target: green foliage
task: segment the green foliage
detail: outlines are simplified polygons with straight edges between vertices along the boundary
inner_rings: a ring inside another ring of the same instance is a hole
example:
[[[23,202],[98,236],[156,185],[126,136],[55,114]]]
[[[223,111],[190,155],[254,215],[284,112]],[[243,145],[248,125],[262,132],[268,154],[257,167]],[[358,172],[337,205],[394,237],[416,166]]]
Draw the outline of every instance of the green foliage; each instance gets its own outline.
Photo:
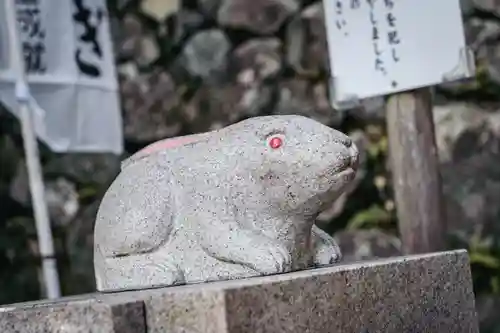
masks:
[[[455,231],[452,235],[450,246],[453,248],[464,248],[468,250],[470,259],[471,267],[473,275],[474,287],[476,294],[491,294],[500,296],[500,240],[497,236],[489,235],[485,236],[477,231],[471,234],[459,231]]]
[[[372,142],[368,147],[367,152],[370,158],[375,159],[377,159],[381,157],[385,157],[388,147],[388,140],[386,136],[382,136],[380,139],[375,142]]]
[[[79,189],[78,194],[80,201],[86,201],[87,199],[91,199],[95,198],[99,191],[99,190],[96,186],[88,185]]]
[[[396,231],[394,202],[392,200],[392,195],[389,182],[390,176],[386,167],[386,163],[388,148],[388,139],[383,124],[377,123],[367,123],[360,126],[367,137],[366,154],[366,164],[363,171],[367,173],[358,188],[351,196],[348,201],[346,211],[352,212],[346,219],[345,228],[349,230],[376,228],[392,232]],[[350,209],[350,205],[354,205],[355,209]]]
[[[388,211],[381,207],[377,205],[373,205],[365,210],[361,211],[352,217],[349,221],[347,227],[348,230],[360,229],[373,228],[378,228],[385,229],[392,226],[392,216]]]

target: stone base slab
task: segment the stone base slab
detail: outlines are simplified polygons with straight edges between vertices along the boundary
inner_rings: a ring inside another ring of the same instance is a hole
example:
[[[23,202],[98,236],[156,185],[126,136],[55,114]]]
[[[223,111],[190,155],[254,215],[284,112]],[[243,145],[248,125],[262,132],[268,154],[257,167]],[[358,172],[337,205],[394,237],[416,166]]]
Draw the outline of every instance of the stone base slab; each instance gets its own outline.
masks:
[[[0,333],[18,332],[29,333],[53,332],[84,333],[202,333],[336,333],[394,333],[411,332],[440,333],[444,332],[465,333],[477,333],[478,329],[468,254],[465,250],[452,251],[345,264],[324,268],[264,277],[107,294],[100,293],[63,298],[55,301],[42,301],[16,304],[0,307]]]

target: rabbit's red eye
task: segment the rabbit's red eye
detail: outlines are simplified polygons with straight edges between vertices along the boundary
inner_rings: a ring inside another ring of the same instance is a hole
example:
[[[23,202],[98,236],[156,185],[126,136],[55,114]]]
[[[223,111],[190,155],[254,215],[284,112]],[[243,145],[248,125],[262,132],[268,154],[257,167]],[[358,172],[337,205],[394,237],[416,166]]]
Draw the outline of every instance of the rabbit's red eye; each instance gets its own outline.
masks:
[[[269,146],[273,149],[277,149],[281,147],[283,143],[283,140],[279,137],[272,137],[269,141]]]

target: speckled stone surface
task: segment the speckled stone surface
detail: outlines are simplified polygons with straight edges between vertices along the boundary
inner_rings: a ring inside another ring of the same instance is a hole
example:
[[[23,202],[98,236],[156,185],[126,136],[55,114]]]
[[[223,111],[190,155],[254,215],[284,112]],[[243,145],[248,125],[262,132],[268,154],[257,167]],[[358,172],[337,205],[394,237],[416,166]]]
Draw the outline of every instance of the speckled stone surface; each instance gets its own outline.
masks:
[[[465,253],[457,253],[442,256],[414,257],[397,260],[386,260],[370,263],[363,263],[335,269],[322,269],[310,275],[305,275],[277,283],[234,289],[230,289],[225,292],[228,332],[251,332],[255,333],[274,332],[294,332],[391,333],[414,332],[438,333],[446,332],[465,333],[478,332],[470,272],[468,258]]]
[[[0,333],[22,332],[70,332],[81,333],[85,332],[210,333],[388,333],[441,333],[445,332],[462,333],[479,333],[468,256],[466,251],[446,252],[362,262],[276,275],[144,290],[87,295],[77,299],[63,299],[49,306],[45,303],[20,304],[0,308]]]
[[[81,295],[83,296],[62,298],[55,301],[46,301],[23,303],[0,307],[0,333],[146,333],[144,302],[131,300],[117,302],[113,299],[105,303],[95,297],[99,295]]]
[[[167,140],[147,148],[123,163],[122,170],[104,196],[96,218],[94,237],[94,259],[97,289],[101,291],[117,291],[242,278],[283,273],[332,264],[341,259],[340,249],[333,238],[314,225],[315,217],[325,206],[339,197],[354,178],[358,162],[358,152],[356,146],[348,136],[307,117],[291,115],[254,117],[213,132]],[[158,145],[166,149],[154,149]]]

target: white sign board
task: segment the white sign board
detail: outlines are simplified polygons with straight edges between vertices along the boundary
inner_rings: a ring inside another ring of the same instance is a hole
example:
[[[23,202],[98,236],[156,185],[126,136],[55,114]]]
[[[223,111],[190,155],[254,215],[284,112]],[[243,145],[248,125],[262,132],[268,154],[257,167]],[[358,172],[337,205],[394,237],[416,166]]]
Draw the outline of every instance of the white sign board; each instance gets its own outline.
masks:
[[[34,114],[35,132],[52,149],[57,152],[107,152],[122,153],[123,146],[122,122],[107,11],[104,0],[16,0],[17,19],[19,24],[19,36],[24,56],[27,78],[36,109]],[[0,100],[17,116],[14,90],[16,77],[8,51],[9,44],[5,16],[5,7],[0,5]]]
[[[475,71],[473,56],[465,43],[460,0],[324,0],[328,47],[331,67],[331,79],[332,102],[336,108],[346,108],[364,99],[442,83],[472,77]]]

